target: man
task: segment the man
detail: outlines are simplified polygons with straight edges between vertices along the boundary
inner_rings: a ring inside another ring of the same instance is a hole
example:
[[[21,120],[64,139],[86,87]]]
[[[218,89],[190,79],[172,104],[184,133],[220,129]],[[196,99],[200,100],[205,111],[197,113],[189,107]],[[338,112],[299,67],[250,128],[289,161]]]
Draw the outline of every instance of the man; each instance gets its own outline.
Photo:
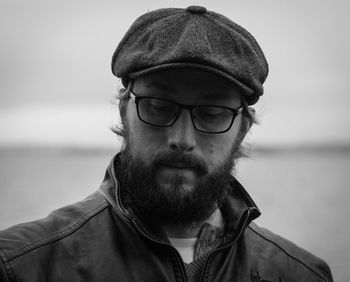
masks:
[[[124,37],[113,55],[112,72],[121,79],[125,88],[120,91],[120,112],[123,126],[114,130],[124,139],[122,151],[112,160],[100,189],[82,202],[55,211],[45,219],[13,227],[0,233],[0,281],[309,281],[332,281],[331,273],[326,263],[290,242],[251,222],[261,214],[245,190],[232,175],[236,160],[241,156],[241,143],[254,121],[254,111],[250,106],[256,103],[263,92],[263,84],[268,72],[267,62],[257,42],[246,30],[219,14],[208,11],[203,7],[193,6],[184,9],[162,9],[147,13],[136,20]]]

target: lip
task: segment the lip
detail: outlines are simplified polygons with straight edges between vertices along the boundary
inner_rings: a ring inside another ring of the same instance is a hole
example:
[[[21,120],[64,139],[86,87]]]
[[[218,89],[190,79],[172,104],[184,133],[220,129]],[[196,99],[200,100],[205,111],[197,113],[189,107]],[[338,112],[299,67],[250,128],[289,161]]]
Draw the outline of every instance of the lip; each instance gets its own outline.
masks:
[[[189,169],[194,170],[194,167],[188,166],[184,164],[180,163],[173,163],[171,164],[164,164],[163,166],[168,168],[181,169]]]
[[[190,179],[194,179],[198,174],[196,170],[192,167],[186,167],[180,166],[180,168],[178,164],[174,165],[170,165],[172,166],[166,165],[164,165],[159,168],[158,172],[160,176],[165,177],[164,179],[169,179],[175,176],[179,176],[184,177],[188,180]]]
[[[155,175],[157,183],[159,184],[163,184],[167,187],[175,188],[178,187],[178,188],[182,187],[186,190],[191,190],[193,186],[198,180],[198,173],[192,168],[183,167],[179,168],[179,164],[170,165],[172,166],[166,165],[162,165],[157,171]],[[184,187],[189,187],[185,188]]]

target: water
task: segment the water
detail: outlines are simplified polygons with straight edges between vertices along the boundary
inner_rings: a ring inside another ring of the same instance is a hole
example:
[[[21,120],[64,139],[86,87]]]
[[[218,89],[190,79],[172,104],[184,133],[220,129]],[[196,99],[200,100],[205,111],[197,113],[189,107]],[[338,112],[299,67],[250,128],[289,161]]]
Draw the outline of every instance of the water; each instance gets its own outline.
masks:
[[[348,188],[350,181],[350,154],[347,150],[325,151],[320,150],[310,151],[306,150],[300,151],[291,150],[286,152],[280,151],[257,152],[248,159],[242,159],[238,165],[237,177],[251,195],[261,210],[263,214],[256,222],[289,239],[304,248],[327,261],[332,270],[335,281],[350,281],[350,274],[348,270],[348,265],[350,257],[350,231],[348,217],[350,213],[350,193]],[[105,169],[116,151],[110,150],[85,150],[33,149],[9,150],[1,149],[0,154],[0,230],[14,224],[43,217],[54,209],[80,200],[96,190],[103,178]]]

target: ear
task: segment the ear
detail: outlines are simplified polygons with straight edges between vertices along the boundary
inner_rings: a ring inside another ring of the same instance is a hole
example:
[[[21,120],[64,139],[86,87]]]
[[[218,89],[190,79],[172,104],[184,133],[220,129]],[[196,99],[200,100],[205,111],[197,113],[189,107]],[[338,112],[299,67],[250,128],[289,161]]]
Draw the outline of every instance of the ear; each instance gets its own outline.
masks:
[[[119,106],[118,104],[119,108],[119,113],[122,113],[123,108],[125,107],[124,103],[125,103],[122,98],[121,100],[120,98],[119,102]]]
[[[126,119],[127,111],[127,110],[129,99],[125,98],[121,98],[119,101],[119,112],[122,124],[124,125]]]
[[[249,131],[254,123],[257,123],[257,121],[255,117],[256,112],[254,108],[250,107],[248,107],[249,114],[251,117],[249,120],[247,117],[249,124],[249,126],[248,131]]]
[[[239,141],[240,143],[243,142],[244,139],[247,134],[250,130],[255,121],[255,110],[256,109],[248,107],[250,108],[247,108],[248,113],[246,113],[242,114],[241,125],[239,137]]]
[[[127,96],[129,97],[128,93],[129,94],[133,85],[133,83],[134,82],[130,81],[126,89],[123,89],[119,91],[119,111],[122,118],[125,116],[128,102],[130,99],[125,96]]]

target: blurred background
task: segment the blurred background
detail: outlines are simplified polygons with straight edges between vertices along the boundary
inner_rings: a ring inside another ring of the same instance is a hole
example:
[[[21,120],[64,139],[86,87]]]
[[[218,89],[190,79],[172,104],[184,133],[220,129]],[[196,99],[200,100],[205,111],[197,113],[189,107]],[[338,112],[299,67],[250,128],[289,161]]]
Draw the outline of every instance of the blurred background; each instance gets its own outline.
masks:
[[[237,177],[251,194],[263,213],[258,223],[289,239],[327,261],[332,269],[335,281],[350,281],[349,263],[350,259],[350,232],[348,216],[350,212],[348,184],[350,180],[349,79],[350,59],[349,14],[350,2],[345,0],[245,1],[135,1],[88,1],[0,0],[0,229],[22,222],[46,216],[51,210],[79,200],[96,190],[102,180],[105,168],[114,154],[118,151],[120,140],[108,129],[119,121],[117,106],[111,102],[122,84],[110,72],[110,61],[117,44],[136,17],[148,11],[163,7],[186,7],[190,5],[201,5],[225,15],[242,25],[255,36],[265,53],[270,65],[270,74],[265,85],[265,93],[255,108],[261,123],[252,129],[247,141],[251,156],[240,161],[237,171]]]

